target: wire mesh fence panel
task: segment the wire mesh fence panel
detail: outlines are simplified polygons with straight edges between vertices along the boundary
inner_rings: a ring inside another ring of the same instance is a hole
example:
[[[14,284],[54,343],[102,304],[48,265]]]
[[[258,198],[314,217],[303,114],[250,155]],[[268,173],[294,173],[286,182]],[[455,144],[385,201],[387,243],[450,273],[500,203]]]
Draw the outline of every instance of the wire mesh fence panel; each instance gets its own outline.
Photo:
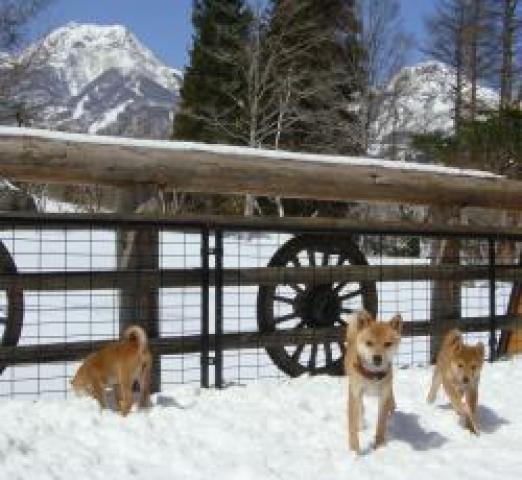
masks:
[[[338,229],[286,228],[283,221],[266,228],[245,228],[236,223],[215,225],[210,221],[156,220],[94,216],[90,219],[3,218],[0,230],[0,370],[0,396],[66,396],[79,359],[100,345],[99,341],[118,339],[124,326],[137,322],[148,331],[155,356],[157,389],[166,389],[187,383],[222,386],[245,383],[258,378],[343,373],[344,330],[352,312],[363,308],[385,321],[400,312],[404,319],[403,338],[395,361],[399,366],[428,365],[434,358],[443,335],[451,328],[460,328],[469,342],[483,341],[488,357],[522,348],[522,323],[516,323],[522,307],[519,275],[522,238],[497,232],[461,235],[442,230],[435,234],[393,231],[366,231],[362,228]]]

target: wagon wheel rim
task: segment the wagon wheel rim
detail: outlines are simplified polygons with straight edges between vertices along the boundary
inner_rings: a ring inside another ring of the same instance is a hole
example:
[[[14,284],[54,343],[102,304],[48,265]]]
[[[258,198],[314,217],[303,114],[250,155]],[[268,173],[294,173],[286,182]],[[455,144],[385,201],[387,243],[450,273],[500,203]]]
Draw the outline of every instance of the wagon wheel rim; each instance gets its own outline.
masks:
[[[374,282],[358,281],[356,282],[334,282],[327,284],[295,284],[286,286],[280,285],[260,288],[258,299],[258,319],[260,330],[266,332],[281,330],[300,331],[311,328],[345,326],[346,322],[343,316],[363,307],[376,314],[376,291]],[[336,266],[347,266],[353,264],[367,264],[366,260],[350,236],[329,236],[303,235],[292,239],[277,251],[268,266],[295,267]],[[343,340],[329,341],[321,341],[313,343],[299,343],[295,345],[267,349],[267,353],[278,367],[289,375],[296,376],[303,373],[316,374],[326,373],[337,374],[342,373],[342,363],[345,352]]]
[[[18,272],[13,259],[5,245],[0,240],[0,277],[4,286],[0,290],[0,342],[2,346],[16,346],[20,337],[22,328],[24,304],[23,291],[18,278]],[[3,372],[7,365],[0,362],[0,374]]]

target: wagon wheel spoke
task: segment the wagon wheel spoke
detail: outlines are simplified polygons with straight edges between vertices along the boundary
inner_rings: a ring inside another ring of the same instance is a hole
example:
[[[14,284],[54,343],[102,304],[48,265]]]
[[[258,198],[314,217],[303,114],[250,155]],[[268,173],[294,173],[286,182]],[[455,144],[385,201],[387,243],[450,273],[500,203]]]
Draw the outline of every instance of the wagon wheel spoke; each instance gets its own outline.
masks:
[[[293,298],[285,297],[281,295],[276,295],[272,298],[276,301],[292,305],[295,303],[295,297]]]
[[[329,265],[330,253],[328,251],[325,251],[324,253],[323,251],[322,266],[327,266]]]
[[[339,282],[333,289],[334,293],[338,294],[349,282],[347,281],[342,281],[344,282]]]
[[[298,362],[301,355],[304,349],[305,345],[304,343],[300,343],[302,344],[298,344],[295,350],[291,355],[291,359]]]
[[[311,343],[311,350],[310,357],[308,363],[308,368],[312,371],[316,369],[316,365],[318,349],[318,345],[317,343],[313,343],[312,345]]]
[[[296,267],[300,267],[302,266],[298,257],[299,256],[295,256],[291,258],[290,258],[289,262],[290,262]]]
[[[332,362],[332,351],[331,344],[327,342],[326,342],[322,345],[324,346],[326,361],[326,365],[330,365]]]
[[[304,292],[304,289],[297,284],[289,284],[289,285],[296,293],[300,293]]]
[[[362,294],[362,288],[360,288],[354,291],[348,292],[339,296],[339,298],[342,302],[343,301],[353,298]]]
[[[306,249],[309,263],[309,266],[316,266],[315,257],[315,253],[313,250],[309,249]]]
[[[306,324],[306,322],[305,320],[301,320],[298,324],[293,327],[293,331],[294,330],[302,329]]]
[[[275,317],[274,320],[276,324],[284,323],[284,322],[297,318],[297,314],[293,312],[291,313],[280,316]]]
[[[342,266],[347,259],[347,256],[344,254],[340,254],[338,258],[337,265],[338,266]]]

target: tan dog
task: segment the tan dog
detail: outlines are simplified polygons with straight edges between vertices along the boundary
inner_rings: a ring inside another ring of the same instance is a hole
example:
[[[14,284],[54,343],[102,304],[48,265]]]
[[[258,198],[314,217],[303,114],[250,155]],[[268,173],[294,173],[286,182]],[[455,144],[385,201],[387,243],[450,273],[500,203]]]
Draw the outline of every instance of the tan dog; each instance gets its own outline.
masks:
[[[350,449],[360,453],[359,438],[359,431],[362,419],[363,405],[363,394],[377,394],[379,401],[379,411],[374,447],[378,447],[384,443],[389,415],[395,408],[395,402],[393,390],[393,383],[392,360],[400,341],[402,324],[402,319],[400,315],[395,315],[389,323],[377,322],[366,310],[349,315],[346,341],[345,372],[349,380],[348,411],[349,445]]]
[[[123,338],[104,347],[100,350],[89,355],[81,365],[71,383],[75,391],[79,394],[86,393],[94,397],[99,403],[101,408],[106,408],[105,388],[113,386],[115,389],[118,408],[122,415],[127,415],[131,409],[133,397],[133,383],[138,381],[140,389],[140,396],[139,407],[147,407],[150,403],[150,384],[151,356],[148,346],[147,336],[143,328],[135,325],[127,328],[123,334]]]
[[[478,389],[484,356],[484,346],[482,342],[478,342],[475,346],[464,345],[461,333],[455,329],[447,333],[441,345],[433,375],[432,384],[427,399],[430,404],[434,402],[440,385],[442,385],[455,411],[465,419],[466,426],[471,432],[478,434],[479,430],[477,425],[476,412],[478,400]]]

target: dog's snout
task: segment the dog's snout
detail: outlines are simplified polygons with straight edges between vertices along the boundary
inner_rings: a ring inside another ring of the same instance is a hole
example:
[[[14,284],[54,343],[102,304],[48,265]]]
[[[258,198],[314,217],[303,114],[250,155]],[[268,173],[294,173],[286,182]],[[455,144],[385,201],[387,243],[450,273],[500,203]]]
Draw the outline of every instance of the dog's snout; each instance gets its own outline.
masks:
[[[373,355],[373,362],[376,366],[380,366],[382,363],[382,356],[380,355]]]
[[[464,384],[468,384],[469,382],[469,378],[468,376],[464,376],[463,378],[463,382]]]

